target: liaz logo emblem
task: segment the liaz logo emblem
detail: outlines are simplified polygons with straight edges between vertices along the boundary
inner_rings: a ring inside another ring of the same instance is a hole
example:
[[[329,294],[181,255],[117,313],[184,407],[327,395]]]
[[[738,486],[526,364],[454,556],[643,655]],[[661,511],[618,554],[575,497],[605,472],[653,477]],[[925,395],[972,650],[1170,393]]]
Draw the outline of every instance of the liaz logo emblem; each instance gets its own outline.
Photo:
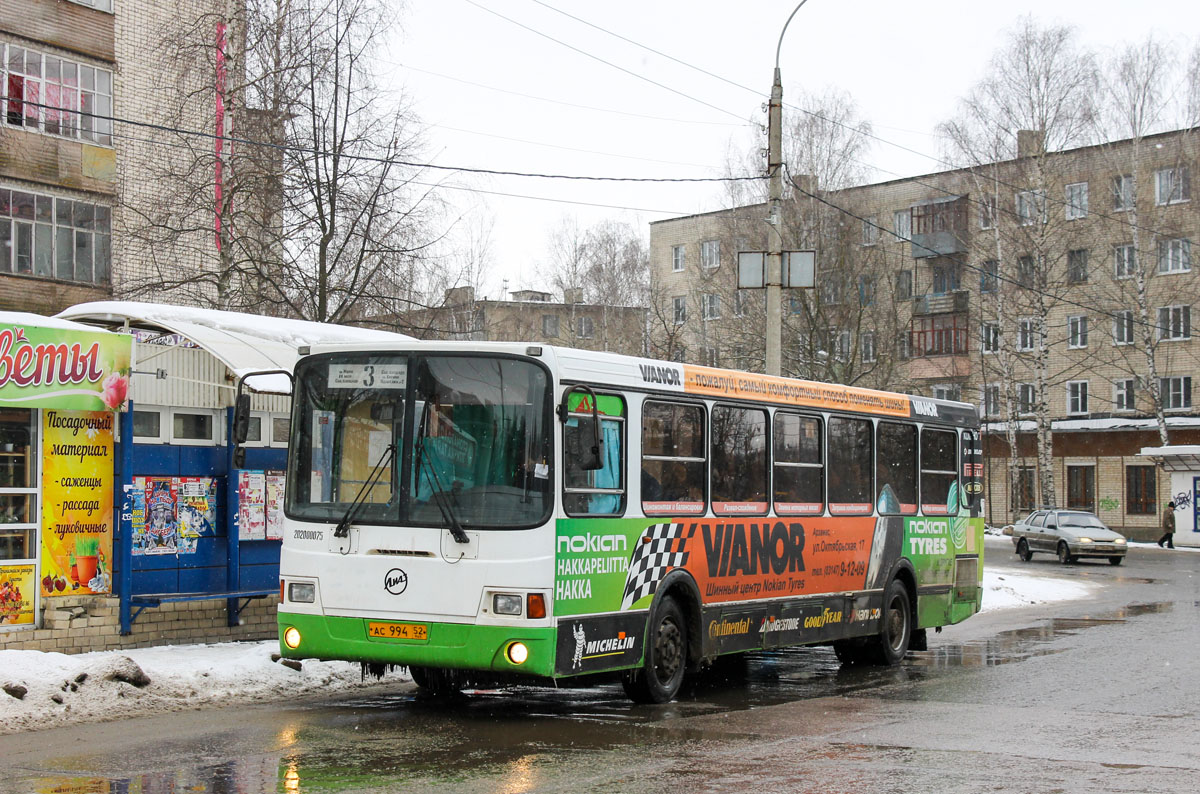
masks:
[[[393,595],[399,595],[405,592],[408,584],[408,576],[402,569],[394,568],[385,573],[384,586],[387,592]]]

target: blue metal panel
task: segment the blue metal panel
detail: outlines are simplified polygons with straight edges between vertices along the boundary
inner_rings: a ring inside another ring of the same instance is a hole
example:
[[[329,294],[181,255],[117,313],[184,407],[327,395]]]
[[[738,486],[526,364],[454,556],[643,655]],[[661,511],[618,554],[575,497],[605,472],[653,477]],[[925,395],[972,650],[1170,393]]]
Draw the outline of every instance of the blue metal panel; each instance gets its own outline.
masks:
[[[215,537],[202,537],[197,539],[196,549],[194,553],[178,555],[178,568],[192,568],[214,566],[224,566],[226,551],[224,538]]]
[[[179,447],[165,445],[133,444],[132,448],[133,452],[132,457],[133,474],[151,476],[173,476],[179,472]]]
[[[281,542],[272,540],[266,541],[245,541],[240,543],[240,557],[242,565],[251,565],[270,564],[278,567],[279,562]]]
[[[177,569],[172,568],[165,570],[133,571],[133,594],[152,593],[174,593],[179,592],[179,578]]]
[[[240,578],[239,589],[246,590],[260,589],[269,590],[276,590],[279,586],[278,564],[272,565],[247,565],[243,562],[240,568]]]
[[[227,452],[225,447],[200,446],[195,447],[176,447],[179,451],[179,469],[172,473],[181,476],[212,477],[224,476],[227,470],[225,459]]]
[[[281,470],[286,469],[287,453],[286,449],[262,448],[246,448],[246,469]]]
[[[226,582],[225,569],[223,565],[218,567],[184,568],[179,570],[179,592],[192,593],[206,593],[221,592],[227,589]]]
[[[178,568],[179,563],[177,555],[171,554],[160,554],[158,555],[137,555],[132,557],[132,570],[136,572],[140,571],[174,569]]]

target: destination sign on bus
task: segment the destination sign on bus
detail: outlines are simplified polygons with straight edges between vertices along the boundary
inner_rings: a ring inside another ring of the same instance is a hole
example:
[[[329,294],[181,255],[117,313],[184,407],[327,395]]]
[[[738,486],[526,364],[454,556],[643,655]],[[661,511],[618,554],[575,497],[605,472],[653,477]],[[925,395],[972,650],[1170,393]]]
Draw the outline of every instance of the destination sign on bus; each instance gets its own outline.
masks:
[[[330,389],[386,388],[403,389],[407,384],[407,365],[402,363],[376,364],[342,363],[332,363],[328,365],[327,384]]]

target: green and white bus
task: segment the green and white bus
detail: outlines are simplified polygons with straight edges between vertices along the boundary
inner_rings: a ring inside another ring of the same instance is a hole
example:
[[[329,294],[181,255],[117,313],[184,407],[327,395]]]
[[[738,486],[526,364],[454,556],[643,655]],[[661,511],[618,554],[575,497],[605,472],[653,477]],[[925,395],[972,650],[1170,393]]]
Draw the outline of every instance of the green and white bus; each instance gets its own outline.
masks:
[[[296,365],[281,563],[280,642],[284,657],[353,660],[371,666],[406,665],[418,685],[438,692],[512,679],[568,682],[575,676],[619,671],[627,693],[638,702],[665,702],[675,697],[685,676],[723,655],[789,645],[831,644],[842,662],[893,664],[924,643],[927,629],[964,620],[980,609],[982,572],[981,455],[977,413],[969,404],[611,354],[527,344],[426,342],[312,348]]]

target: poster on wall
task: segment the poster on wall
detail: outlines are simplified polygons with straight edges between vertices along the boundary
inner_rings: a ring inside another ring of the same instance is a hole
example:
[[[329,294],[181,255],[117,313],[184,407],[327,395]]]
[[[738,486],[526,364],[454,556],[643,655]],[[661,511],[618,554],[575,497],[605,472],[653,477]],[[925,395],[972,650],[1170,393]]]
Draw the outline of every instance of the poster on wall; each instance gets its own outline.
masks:
[[[239,503],[238,508],[239,540],[266,540],[266,498],[265,475],[263,471],[251,471],[243,470],[238,472],[238,493]]]
[[[113,507],[114,415],[106,411],[66,411],[47,409],[42,412],[43,484],[41,550],[42,593],[47,596],[58,596],[110,592],[113,533]]]
[[[120,411],[127,399],[132,345],[131,335],[79,330],[72,328],[0,323],[0,370],[0,405],[12,405],[25,408],[52,408],[62,413],[64,408],[94,411]],[[46,318],[48,324],[56,321]]]
[[[266,471],[265,475],[266,497],[266,540],[283,540],[283,508],[285,481],[284,471]]]
[[[35,621],[34,603],[35,587],[35,567],[31,564],[24,565],[0,565],[0,631],[9,626],[33,625]]]
[[[145,477],[144,481],[145,505],[146,518],[141,541],[143,555],[178,554],[179,542],[179,530],[176,503],[176,491],[174,479],[169,477]]]
[[[215,479],[195,477],[156,477],[136,476],[129,490],[130,513],[133,555],[191,554],[196,552],[198,538],[216,535],[217,508]]]
[[[217,506],[216,501],[216,482],[214,478],[183,477],[177,479],[177,512],[181,542],[180,553],[194,553],[197,538],[216,535]]]

